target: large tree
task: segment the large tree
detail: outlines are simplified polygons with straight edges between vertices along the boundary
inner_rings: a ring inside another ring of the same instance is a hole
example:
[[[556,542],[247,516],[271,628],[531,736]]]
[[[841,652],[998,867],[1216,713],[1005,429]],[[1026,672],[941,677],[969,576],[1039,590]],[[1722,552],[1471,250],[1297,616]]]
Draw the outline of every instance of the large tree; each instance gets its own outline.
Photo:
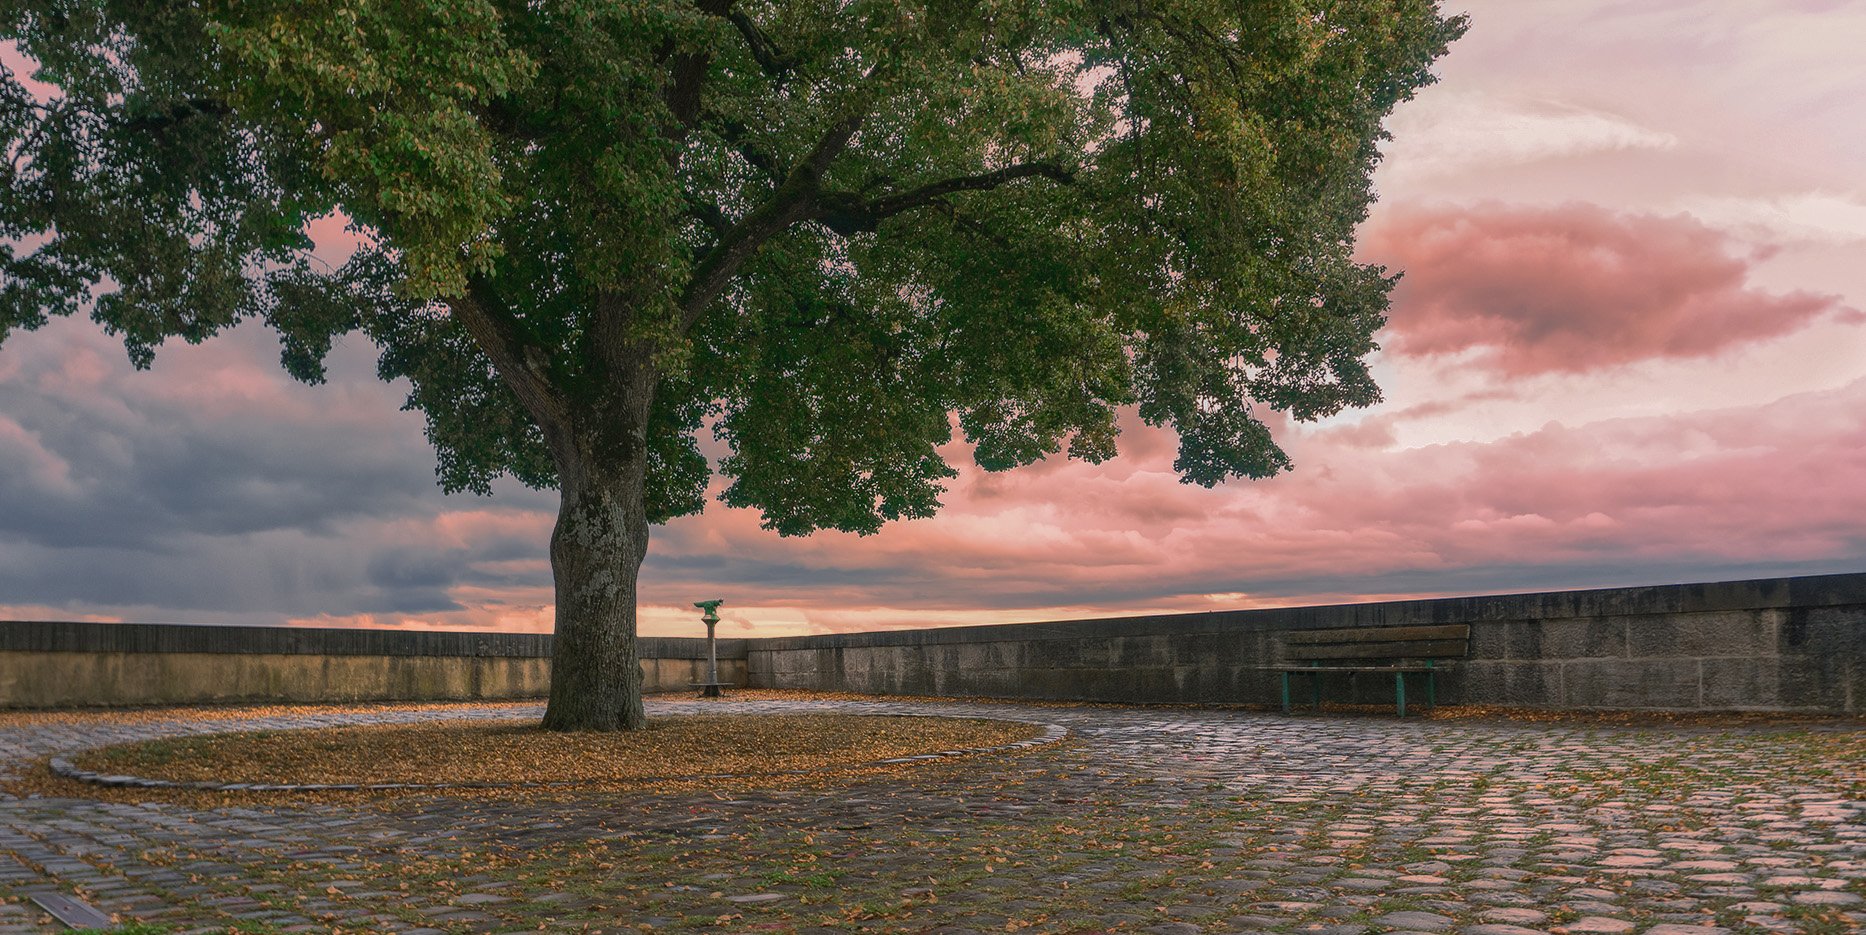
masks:
[[[380,375],[409,378],[447,489],[484,492],[500,474],[562,492],[551,544],[558,634],[546,727],[616,729],[643,725],[634,634],[638,571],[654,524],[701,509],[712,469],[731,479],[721,498],[788,536],[829,528],[873,533],[885,520],[931,515],[951,469],[938,454],[957,424],[984,469],[1002,470],[1061,453],[1095,462],[1115,455],[1118,406],[1178,431],[1181,478],[1202,485],[1273,474],[1289,464],[1254,412],[1261,406],[1310,420],[1379,398],[1365,365],[1393,278],[1350,259],[1353,231],[1366,213],[1383,117],[1416,90],[1464,23],[1416,0],[8,0],[0,35],[37,68],[1,83],[0,335],[82,310],[122,338],[138,367],[170,336],[196,342],[249,317],[277,328],[290,374],[317,383],[334,336],[360,329],[381,348]],[[334,211],[349,217],[365,246],[338,270],[310,258],[306,223]],[[715,467],[695,447],[698,431],[713,431],[731,452]]]

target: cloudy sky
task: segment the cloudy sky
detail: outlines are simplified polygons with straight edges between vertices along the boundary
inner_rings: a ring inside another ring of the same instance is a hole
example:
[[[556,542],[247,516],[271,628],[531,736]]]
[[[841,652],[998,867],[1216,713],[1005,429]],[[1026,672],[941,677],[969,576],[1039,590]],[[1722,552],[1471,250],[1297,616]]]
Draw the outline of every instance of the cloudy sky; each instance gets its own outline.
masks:
[[[785,540],[759,530],[756,515],[719,506],[659,529],[643,577],[643,633],[696,635],[694,599],[725,598],[725,636],[998,622],[1866,570],[1866,94],[1866,0],[1481,0],[1447,5],[1471,13],[1472,30],[1437,67],[1443,79],[1394,116],[1374,214],[1361,233],[1362,258],[1405,271],[1375,365],[1388,401],[1320,424],[1276,424],[1297,469],[1275,480],[1205,490],[1176,482],[1170,436],[1129,423],[1121,457],[1099,466],[1054,462],[996,476],[966,468],[937,518],[895,525],[867,539],[834,533]],[[281,374],[274,337],[254,324],[199,347],[165,347],[151,372],[132,372],[120,345],[83,320],[58,320],[0,345],[0,618],[549,630],[552,614],[546,547],[556,496],[504,483],[491,498],[440,494],[418,415],[399,411],[405,388],[375,380],[373,347],[355,336],[334,353],[330,384],[305,388]]]

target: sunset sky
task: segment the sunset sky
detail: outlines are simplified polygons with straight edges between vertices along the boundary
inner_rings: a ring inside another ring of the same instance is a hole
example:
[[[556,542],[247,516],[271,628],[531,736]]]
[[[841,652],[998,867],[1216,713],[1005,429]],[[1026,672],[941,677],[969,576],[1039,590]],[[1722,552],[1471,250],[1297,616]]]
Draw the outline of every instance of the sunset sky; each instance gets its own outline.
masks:
[[[1206,490],[1176,481],[1171,436],[1128,420],[1119,458],[1098,466],[1055,461],[1004,474],[980,473],[960,444],[948,456],[961,470],[937,518],[896,524],[871,537],[829,533],[789,540],[759,530],[757,514],[718,505],[658,529],[643,575],[643,633],[700,635],[693,600],[724,598],[722,636],[767,635],[1866,571],[1866,55],[1866,0],[1485,0],[1446,4],[1471,13],[1472,29],[1436,67],[1442,79],[1391,118],[1375,213],[1361,231],[1361,258],[1405,271],[1374,364],[1387,402],[1315,424],[1272,423],[1297,467],[1285,477]],[[329,385],[303,387],[279,370],[276,337],[255,323],[200,346],[165,346],[151,372],[133,372],[119,343],[82,318],[11,336],[0,348],[0,619],[549,630],[552,594],[546,547],[557,496],[503,482],[491,498],[440,493],[418,413],[398,411],[407,388],[375,379],[375,348],[353,335],[333,355]]]

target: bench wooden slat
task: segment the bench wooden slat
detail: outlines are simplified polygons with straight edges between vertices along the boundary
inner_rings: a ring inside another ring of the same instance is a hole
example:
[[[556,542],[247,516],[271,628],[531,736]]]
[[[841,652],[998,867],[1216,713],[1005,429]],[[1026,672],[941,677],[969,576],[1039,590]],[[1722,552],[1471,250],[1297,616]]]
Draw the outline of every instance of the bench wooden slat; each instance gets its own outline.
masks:
[[[1469,625],[1422,625],[1418,626],[1351,628],[1285,632],[1283,638],[1286,644],[1387,642],[1430,640],[1469,640]]]
[[[1407,672],[1411,673],[1444,672],[1444,668],[1419,665],[1384,665],[1374,666],[1328,665],[1318,667],[1303,665],[1269,666],[1259,667],[1268,671],[1283,672],[1295,674],[1328,674],[1368,672]]]
[[[1285,658],[1292,660],[1361,659],[1390,658],[1462,658],[1467,654],[1468,642],[1461,640],[1420,640],[1412,641],[1348,644],[1292,645],[1285,646]]]
[[[1469,625],[1421,625],[1413,626],[1346,628],[1282,632],[1283,666],[1266,667],[1281,672],[1283,712],[1291,712],[1291,678],[1307,671],[1315,709],[1321,709],[1321,675],[1325,673],[1393,673],[1397,714],[1406,716],[1406,673],[1424,674],[1427,704],[1435,704],[1436,667],[1430,662],[1462,659],[1469,654]]]

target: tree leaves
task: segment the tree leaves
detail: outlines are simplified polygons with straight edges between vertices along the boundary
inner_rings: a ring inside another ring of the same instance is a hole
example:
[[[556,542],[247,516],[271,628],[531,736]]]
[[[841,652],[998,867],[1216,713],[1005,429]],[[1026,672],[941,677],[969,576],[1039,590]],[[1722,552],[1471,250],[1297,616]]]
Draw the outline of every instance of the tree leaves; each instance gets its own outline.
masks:
[[[616,413],[640,366],[653,369],[648,421],[596,457],[648,462],[647,512],[657,522],[702,508],[710,469],[693,436],[709,428],[728,444],[726,502],[763,510],[767,526],[790,535],[827,527],[870,533],[886,520],[930,515],[952,470],[938,453],[957,423],[982,466],[997,471],[1059,454],[1099,461],[1116,453],[1118,406],[1180,432],[1179,472],[1192,484],[1270,475],[1290,465],[1256,412],[1263,406],[1309,420],[1379,399],[1365,363],[1394,278],[1351,261],[1352,232],[1366,212],[1382,117],[1417,88],[1464,25],[1425,0],[855,0],[576,0],[539,4],[484,0],[267,0],[211,3],[42,0],[17,6],[0,23],[62,97],[42,102],[15,74],[0,75],[0,127],[10,156],[0,210],[0,328],[30,327],[86,307],[144,363],[166,336],[199,340],[244,317],[261,316],[281,332],[285,368],[313,383],[335,335],[360,328],[383,347],[382,375],[409,378],[448,488],[482,491],[501,473],[547,487],[570,455],[551,440],[596,413]],[[374,244],[339,271],[306,261],[305,221],[339,208]],[[472,295],[476,330],[446,304]]]
[[[369,0],[242,0],[206,5],[205,47],[232,75],[221,91],[230,105],[301,152],[342,194],[349,215],[380,232],[400,250],[407,294],[419,296],[459,294],[469,273],[485,271],[500,246],[489,234],[494,223],[513,207],[494,154],[496,138],[477,115],[492,101],[520,91],[535,68],[530,58],[507,44],[499,12],[491,2],[373,2]]]

